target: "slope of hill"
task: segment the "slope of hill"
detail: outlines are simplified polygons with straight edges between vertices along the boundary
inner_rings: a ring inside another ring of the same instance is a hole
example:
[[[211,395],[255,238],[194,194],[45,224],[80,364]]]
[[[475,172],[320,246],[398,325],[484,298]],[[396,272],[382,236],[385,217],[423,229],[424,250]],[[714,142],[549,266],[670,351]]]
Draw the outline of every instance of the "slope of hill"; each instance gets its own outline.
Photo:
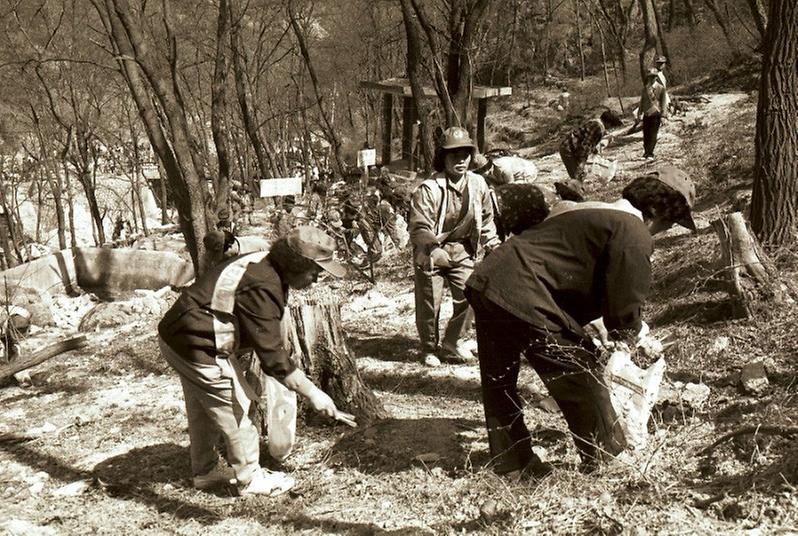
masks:
[[[750,188],[755,97],[740,92],[708,95],[692,101],[687,111],[664,124],[656,163],[643,160],[640,134],[618,137],[605,154],[619,162],[619,176],[609,184],[590,183],[588,193],[598,199],[613,199],[630,179],[666,160],[684,167],[698,185],[697,234],[674,228],[657,239],[653,262],[656,286],[645,315],[656,332],[678,342],[667,351],[666,396],[654,410],[649,448],[587,476],[576,471],[577,455],[560,416],[544,403],[542,388],[530,368],[522,369],[526,418],[538,452],[558,467],[540,482],[510,482],[490,472],[476,366],[447,365],[432,370],[417,362],[409,253],[391,257],[378,267],[378,282],[373,287],[354,278],[327,284],[346,300],[341,313],[363,376],[394,418],[360,429],[301,424],[296,452],[284,463],[301,485],[286,496],[239,499],[196,491],[189,484],[186,424],[179,383],[158,355],[153,313],[121,327],[90,333],[90,348],[54,359],[33,370],[33,387],[0,389],[0,494],[6,506],[0,514],[0,525],[10,534],[458,534],[788,534],[798,526],[798,459],[795,442],[776,432],[796,427],[795,367],[798,339],[795,304],[772,309],[766,318],[731,318],[727,297],[717,284],[717,241],[709,222],[731,208],[730,194]],[[770,383],[758,395],[739,391],[738,380],[742,366],[762,361]],[[795,280],[798,262],[794,252],[782,252],[776,259],[783,277]],[[565,174],[556,155],[538,159],[542,174]],[[717,445],[712,444],[722,433],[748,430]],[[263,453],[264,464],[277,465]]]

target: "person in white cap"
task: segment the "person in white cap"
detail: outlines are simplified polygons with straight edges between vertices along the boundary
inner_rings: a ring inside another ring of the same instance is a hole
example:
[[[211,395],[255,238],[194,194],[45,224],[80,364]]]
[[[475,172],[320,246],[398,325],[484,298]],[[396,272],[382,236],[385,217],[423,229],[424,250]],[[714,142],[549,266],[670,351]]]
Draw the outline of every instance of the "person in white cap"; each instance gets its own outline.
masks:
[[[649,159],[654,158],[654,151],[657,141],[658,133],[662,119],[668,117],[668,101],[667,90],[659,81],[659,71],[655,68],[650,68],[647,73],[638,110],[638,118],[643,120],[643,129],[644,158]]]
[[[465,282],[471,274],[480,248],[484,248],[489,251],[499,243],[488,185],[483,178],[468,170],[477,149],[467,131],[459,127],[451,127],[441,133],[433,165],[437,172],[418,186],[412,197],[408,227],[414,254],[416,324],[421,341],[421,360],[429,366],[439,366],[441,358],[456,361],[473,361],[475,345],[470,345],[464,337],[472,322],[473,314],[463,293]],[[441,340],[439,326],[439,317],[444,282],[448,283],[453,298],[453,313]]]
[[[307,399],[311,407],[326,416],[354,424],[354,417],[339,410],[329,396],[313,384],[297,366],[282,344],[281,325],[289,288],[302,289],[314,283],[323,270],[341,278],[347,269],[334,260],[335,241],[319,229],[308,226],[299,226],[274,243],[269,252],[256,252],[231,258],[212,267],[185,290],[160,322],[158,328],[162,355],[178,374],[182,383],[187,411],[193,485],[201,490],[224,484],[233,485],[240,494],[275,494],[287,491],[295,484],[293,478],[281,472],[270,472],[259,465],[259,434],[247,415],[253,396],[235,356],[251,350],[257,354],[264,372]],[[220,468],[214,447],[220,437],[225,441],[227,463]]]

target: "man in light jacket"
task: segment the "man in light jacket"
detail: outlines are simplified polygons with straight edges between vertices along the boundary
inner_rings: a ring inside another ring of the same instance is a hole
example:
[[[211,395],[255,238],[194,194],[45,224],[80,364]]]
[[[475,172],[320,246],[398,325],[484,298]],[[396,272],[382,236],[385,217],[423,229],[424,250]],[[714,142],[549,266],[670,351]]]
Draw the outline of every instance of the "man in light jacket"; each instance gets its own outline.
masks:
[[[452,127],[442,132],[434,160],[435,173],[419,185],[412,196],[408,227],[414,255],[416,324],[421,341],[421,360],[429,366],[440,366],[440,358],[459,361],[474,360],[473,348],[464,338],[473,318],[473,314],[463,293],[465,282],[472,273],[476,257],[481,247],[489,251],[499,244],[488,186],[483,178],[468,170],[476,149],[467,131],[459,127]],[[439,317],[444,282],[448,283],[454,304],[454,310],[441,341],[439,326]]]

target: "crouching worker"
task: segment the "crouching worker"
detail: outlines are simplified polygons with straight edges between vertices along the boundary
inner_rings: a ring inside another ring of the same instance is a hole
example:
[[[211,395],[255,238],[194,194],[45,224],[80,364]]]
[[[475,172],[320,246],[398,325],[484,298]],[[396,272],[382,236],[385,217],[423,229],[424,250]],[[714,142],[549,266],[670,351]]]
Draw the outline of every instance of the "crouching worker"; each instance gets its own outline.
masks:
[[[352,416],[339,411],[329,396],[314,385],[294,363],[282,345],[280,325],[289,288],[300,289],[310,286],[324,269],[336,277],[345,275],[345,267],[333,260],[335,241],[317,228],[300,225],[275,242],[269,252],[257,252],[231,258],[211,268],[186,289],[158,325],[162,355],[177,372],[182,383],[187,411],[192,472],[195,487],[203,489],[223,484],[235,484],[240,494],[274,494],[286,491],[294,484],[293,478],[283,473],[268,471],[259,465],[259,439],[257,430],[248,417],[253,395],[235,356],[252,350],[257,354],[264,372],[307,399],[315,410],[329,417],[352,420]],[[213,447],[220,437],[224,440],[228,466],[217,468],[218,457]]]
[[[653,250],[652,234],[678,223],[694,230],[690,209],[695,194],[691,183],[680,170],[669,168],[635,180],[623,190],[623,198],[613,203],[560,203],[543,222],[507,240],[477,267],[467,283],[466,294],[474,310],[483,398],[490,449],[497,472],[542,475],[551,469],[532,452],[530,435],[523,421],[522,403],[517,390],[521,353],[528,359],[559,406],[571,432],[586,470],[592,469],[601,458],[618,454],[626,446],[617,417],[610,403],[608,390],[602,383],[597,349],[582,327],[601,315],[613,341],[634,342],[642,327],[641,310],[651,284],[650,257]]]

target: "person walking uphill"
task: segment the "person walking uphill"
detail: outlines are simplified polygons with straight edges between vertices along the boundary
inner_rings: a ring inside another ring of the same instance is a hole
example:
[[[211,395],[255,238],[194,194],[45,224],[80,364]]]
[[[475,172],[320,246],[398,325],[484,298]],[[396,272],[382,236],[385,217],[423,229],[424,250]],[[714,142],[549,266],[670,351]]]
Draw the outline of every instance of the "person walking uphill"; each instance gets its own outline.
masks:
[[[655,67],[648,70],[638,109],[638,116],[642,119],[643,125],[644,158],[654,158],[654,151],[662,118],[668,118],[668,97],[666,88],[659,80],[660,73]]]
[[[466,294],[475,312],[483,400],[490,448],[496,472],[541,475],[550,469],[531,451],[530,435],[523,421],[522,404],[517,389],[521,353],[525,355],[559,406],[576,443],[585,469],[590,469],[604,456],[618,454],[626,445],[606,388],[602,383],[597,349],[582,327],[601,316],[612,340],[635,342],[642,334],[641,310],[651,285],[650,257],[653,250],[652,234],[668,228],[675,222],[695,229],[690,212],[695,193],[685,174],[674,168],[667,168],[635,180],[624,189],[623,198],[613,203],[587,202],[561,202],[542,223],[508,239],[477,267],[467,283]]]
[[[333,260],[335,241],[317,228],[301,225],[273,244],[269,252],[256,252],[228,259],[211,268],[186,289],[158,325],[162,355],[179,375],[183,388],[188,420],[191,465],[195,487],[204,489],[223,484],[234,484],[240,494],[275,494],[285,491],[294,485],[293,478],[279,472],[270,472],[259,466],[259,441],[257,429],[247,416],[253,395],[235,356],[254,349],[265,372],[307,399],[315,410],[329,417],[354,422],[352,416],[339,411],[329,396],[314,385],[294,363],[282,344],[280,323],[283,316],[289,288],[299,289],[311,286],[323,269],[337,277],[345,274],[346,268]],[[214,446],[220,436],[225,442],[228,467],[217,469],[218,459]]]
[[[580,182],[584,181],[586,172],[585,167],[587,160],[590,155],[598,152],[600,143],[609,128],[615,128],[623,125],[618,114],[610,110],[604,110],[598,119],[591,119],[579,127],[570,131],[560,144],[559,152],[570,178]]]
[[[459,127],[452,127],[442,132],[433,163],[436,173],[419,185],[412,196],[408,227],[414,254],[416,324],[421,341],[422,359],[429,367],[441,364],[436,352],[445,359],[465,360],[474,359],[472,350],[463,338],[473,319],[473,314],[463,293],[465,282],[472,272],[476,256],[481,246],[489,251],[499,244],[488,187],[482,177],[467,170],[477,149],[466,131]],[[453,315],[447,326],[441,343],[439,329],[439,317],[444,281],[448,283],[453,301]]]

